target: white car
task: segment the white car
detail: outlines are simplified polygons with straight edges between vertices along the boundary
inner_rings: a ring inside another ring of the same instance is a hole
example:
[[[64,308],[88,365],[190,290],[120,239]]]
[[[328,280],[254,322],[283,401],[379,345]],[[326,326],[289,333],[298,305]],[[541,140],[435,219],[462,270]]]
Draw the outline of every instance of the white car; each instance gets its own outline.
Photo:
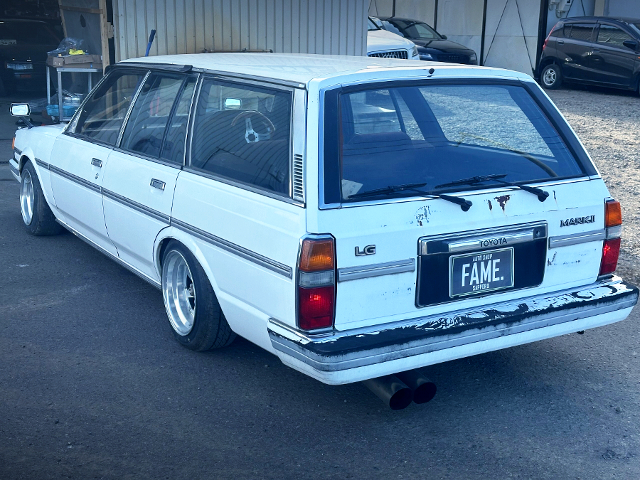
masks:
[[[396,34],[380,28],[373,22],[371,18],[368,18],[367,47],[367,54],[369,57],[390,58],[419,60],[418,48],[413,42],[402,37]]]
[[[69,124],[18,129],[10,168],[21,185],[20,207],[27,232],[35,235],[54,234],[64,227],[161,290],[169,321],[178,343],[198,351],[227,346],[238,334],[277,356],[287,365],[329,385],[363,381],[393,408],[426,401],[435,393],[434,387],[417,368],[609,324],[627,318],[638,298],[638,289],[614,275],[620,246],[621,212],[579,140],[547,96],[528,75],[503,70],[380,58],[245,53],[162,56],[128,60],[114,66],[86,99]],[[28,105],[11,106],[15,115],[28,115]]]

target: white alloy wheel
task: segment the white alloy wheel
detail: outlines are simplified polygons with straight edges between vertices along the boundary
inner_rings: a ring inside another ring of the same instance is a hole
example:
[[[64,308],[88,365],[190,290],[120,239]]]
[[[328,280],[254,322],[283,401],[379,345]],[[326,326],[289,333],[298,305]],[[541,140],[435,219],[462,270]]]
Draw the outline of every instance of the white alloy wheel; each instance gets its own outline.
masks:
[[[196,309],[196,291],[193,276],[186,260],[181,253],[176,250],[171,250],[166,256],[163,264],[162,281],[162,289],[164,301],[169,320],[173,328],[178,335],[184,336],[189,334],[193,328],[195,319]]]
[[[20,200],[21,212],[25,225],[30,225],[33,219],[34,205],[35,198],[34,193],[33,179],[28,169],[24,169],[22,173],[21,183]]]

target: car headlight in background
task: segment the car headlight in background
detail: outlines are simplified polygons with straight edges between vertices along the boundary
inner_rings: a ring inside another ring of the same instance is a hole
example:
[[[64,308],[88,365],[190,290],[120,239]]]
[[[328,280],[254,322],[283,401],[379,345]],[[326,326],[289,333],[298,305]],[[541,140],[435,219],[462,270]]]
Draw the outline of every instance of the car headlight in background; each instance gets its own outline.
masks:
[[[477,57],[476,53],[472,53],[470,56],[470,62],[477,63]]]
[[[414,45],[414,46],[411,53],[411,57],[414,57],[418,56],[418,47]]]
[[[433,60],[433,56],[432,55],[427,53],[422,53],[424,54],[420,54],[420,59],[423,60]]]

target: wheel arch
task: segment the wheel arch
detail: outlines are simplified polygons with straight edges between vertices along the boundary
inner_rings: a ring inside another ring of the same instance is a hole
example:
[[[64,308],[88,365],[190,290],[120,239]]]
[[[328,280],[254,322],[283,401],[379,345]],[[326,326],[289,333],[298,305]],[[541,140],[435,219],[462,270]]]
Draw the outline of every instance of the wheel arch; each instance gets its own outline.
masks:
[[[167,247],[171,241],[175,241],[179,243],[193,255],[203,269],[216,295],[219,295],[220,290],[213,271],[200,247],[192,236],[172,226],[169,226],[160,232],[156,239],[154,247],[154,261],[156,270],[161,281],[162,279],[162,259]]]
[[[538,71],[538,75],[541,76],[543,71],[547,66],[552,64],[556,64],[562,73],[562,67],[560,63],[558,62],[556,58],[552,57],[548,57],[541,60],[539,66]]]

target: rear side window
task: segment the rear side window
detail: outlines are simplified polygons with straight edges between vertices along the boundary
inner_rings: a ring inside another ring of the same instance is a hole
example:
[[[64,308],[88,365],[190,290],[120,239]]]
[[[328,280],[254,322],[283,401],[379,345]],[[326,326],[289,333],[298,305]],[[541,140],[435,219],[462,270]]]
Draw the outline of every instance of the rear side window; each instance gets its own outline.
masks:
[[[607,25],[600,25],[597,38],[598,43],[620,48],[624,47],[623,42],[627,40],[634,40],[631,36],[618,27]]]
[[[452,188],[443,185],[473,176],[500,175],[501,182],[520,183],[583,175],[582,170],[553,126],[524,87],[509,85],[419,85],[360,91],[342,94],[339,99],[341,123],[337,141],[341,145],[337,150],[340,160],[340,198],[333,201],[350,201],[350,195],[397,185],[424,183],[421,191],[444,192]],[[455,186],[456,190],[489,186],[490,182],[477,185]],[[325,171],[332,159],[325,156]],[[335,120],[325,118],[325,126]]]
[[[131,113],[124,132],[121,148],[154,157],[159,156],[166,127],[175,100],[184,80],[182,76],[169,76],[158,74],[153,74],[148,77],[143,86]]]
[[[594,26],[593,24],[572,24],[571,27],[570,38],[577,40],[584,41],[590,41],[592,37],[592,34]]]
[[[139,86],[146,72],[134,73],[112,72],[92,94],[70,127],[70,131],[97,141],[111,145],[115,145],[125,117],[133,97]]]
[[[214,79],[204,79],[200,91],[194,122],[190,167],[265,190],[289,195],[289,163],[292,92],[251,85],[232,84]]]

